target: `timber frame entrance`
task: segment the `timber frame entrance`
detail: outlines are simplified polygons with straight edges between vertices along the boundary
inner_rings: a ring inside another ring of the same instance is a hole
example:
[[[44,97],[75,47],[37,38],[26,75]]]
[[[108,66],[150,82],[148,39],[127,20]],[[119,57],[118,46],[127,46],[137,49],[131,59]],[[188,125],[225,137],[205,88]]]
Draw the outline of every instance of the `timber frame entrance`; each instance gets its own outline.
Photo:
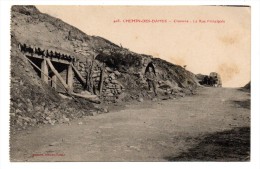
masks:
[[[19,43],[18,47],[28,61],[32,64],[34,69],[40,77],[44,83],[48,84],[58,92],[63,93],[68,93],[71,97],[71,95],[83,98],[95,103],[100,103],[99,98],[95,95],[84,95],[78,94],[73,92],[73,85],[75,77],[79,81],[83,88],[86,83],[86,79],[82,77],[80,73],[74,65],[77,63],[77,59],[75,57],[68,54],[64,54],[56,51],[46,50],[29,46],[28,45]]]
[[[75,57],[67,54],[64,54],[54,51],[43,50],[39,48],[33,48],[25,44],[19,44],[19,48],[24,55],[30,60],[31,64],[34,64],[35,67],[34,68],[43,81],[47,84],[51,85],[55,90],[59,90],[57,84],[61,84],[66,91],[70,93],[72,93],[73,89],[74,73],[78,76],[75,77],[79,78],[79,80],[83,85],[85,80],[84,79],[79,73],[73,65],[75,63],[76,59]],[[39,70],[35,69],[38,67]]]

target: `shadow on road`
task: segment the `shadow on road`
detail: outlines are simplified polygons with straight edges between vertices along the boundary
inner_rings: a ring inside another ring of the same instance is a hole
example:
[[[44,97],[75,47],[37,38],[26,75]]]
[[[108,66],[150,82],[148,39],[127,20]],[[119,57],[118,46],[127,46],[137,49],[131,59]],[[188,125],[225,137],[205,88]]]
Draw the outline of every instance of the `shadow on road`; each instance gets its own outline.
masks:
[[[243,108],[250,109],[250,99],[246,99],[248,100],[244,100],[240,101],[242,100],[238,101],[233,101],[234,103],[239,105],[239,106]]]
[[[170,156],[163,158],[169,161],[223,161],[221,162],[228,161],[250,161],[250,128],[248,127],[238,127],[240,128],[235,128],[231,130],[221,132],[217,132],[212,134],[207,135],[200,141],[198,145],[190,149],[186,152],[181,153],[177,156]]]
[[[239,91],[245,92],[249,94],[251,94],[251,92],[250,88],[241,87],[243,88],[238,88]]]

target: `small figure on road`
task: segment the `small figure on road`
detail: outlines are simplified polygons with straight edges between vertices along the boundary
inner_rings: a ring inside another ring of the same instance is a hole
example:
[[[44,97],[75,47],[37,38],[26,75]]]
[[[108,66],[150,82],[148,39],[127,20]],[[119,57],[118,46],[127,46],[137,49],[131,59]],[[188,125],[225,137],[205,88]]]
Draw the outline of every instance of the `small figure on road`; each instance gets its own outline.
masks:
[[[153,91],[155,95],[156,96],[157,96],[156,83],[156,75],[154,67],[152,63],[149,63],[145,71],[145,77],[147,81],[149,89],[149,91]]]

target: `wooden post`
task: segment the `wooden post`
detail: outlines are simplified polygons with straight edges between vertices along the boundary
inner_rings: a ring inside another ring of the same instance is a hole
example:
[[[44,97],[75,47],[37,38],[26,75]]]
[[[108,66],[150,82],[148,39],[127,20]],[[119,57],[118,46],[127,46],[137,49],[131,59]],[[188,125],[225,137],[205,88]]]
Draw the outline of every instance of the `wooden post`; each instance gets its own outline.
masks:
[[[85,73],[87,73],[86,84],[85,89],[86,89],[91,93],[93,94],[94,93],[93,86],[93,79],[92,77],[94,65],[94,61],[92,60],[91,62],[87,62],[87,66],[89,66],[89,68],[87,72]]]
[[[51,78],[51,85],[55,90],[57,87],[57,76],[54,74]]]
[[[45,60],[44,58],[41,64],[41,72],[42,70],[41,74],[41,78],[47,85],[48,83],[48,67],[46,62],[46,58]]]
[[[70,65],[72,64],[68,65],[67,74],[67,84],[70,92],[74,91],[73,90],[73,74],[72,65]]]
[[[104,66],[102,66],[101,71],[100,79],[99,86],[99,94],[101,97],[102,93],[103,86],[104,76]]]

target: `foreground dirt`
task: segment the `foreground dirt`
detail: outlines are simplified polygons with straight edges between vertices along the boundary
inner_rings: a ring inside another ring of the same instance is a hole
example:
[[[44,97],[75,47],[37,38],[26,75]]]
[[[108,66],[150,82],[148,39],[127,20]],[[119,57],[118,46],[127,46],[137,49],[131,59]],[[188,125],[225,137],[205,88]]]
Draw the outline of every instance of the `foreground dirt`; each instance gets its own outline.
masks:
[[[49,125],[11,135],[10,144],[11,161],[246,161],[250,160],[250,93],[237,89],[215,88],[203,88],[199,90],[197,95],[173,100],[149,101],[131,103],[122,110],[119,109],[108,113],[72,121],[68,124]]]

